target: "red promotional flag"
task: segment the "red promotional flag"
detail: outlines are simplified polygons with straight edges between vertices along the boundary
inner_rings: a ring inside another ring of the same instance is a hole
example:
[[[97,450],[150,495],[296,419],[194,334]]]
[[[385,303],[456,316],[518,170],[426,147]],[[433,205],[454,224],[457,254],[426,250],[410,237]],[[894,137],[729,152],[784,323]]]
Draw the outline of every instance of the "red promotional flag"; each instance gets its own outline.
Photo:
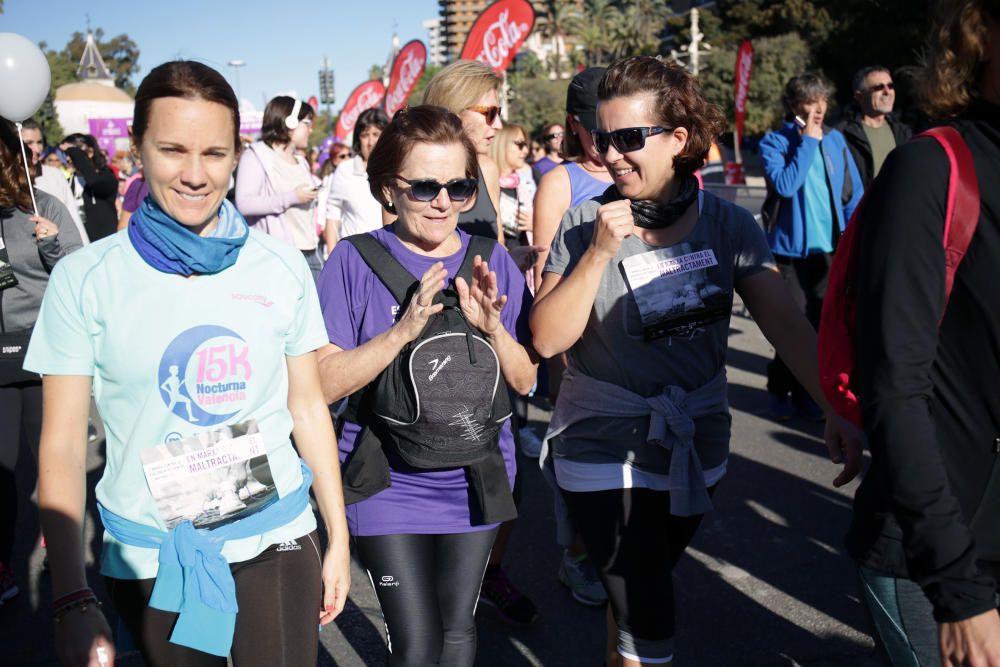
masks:
[[[315,110],[318,110],[318,101],[316,97],[317,96],[310,96],[307,101],[310,106]]]
[[[750,40],[745,40],[741,45],[736,57],[735,86],[735,108],[736,136],[742,138],[746,107],[746,101],[750,84],[753,55],[753,49]]]
[[[353,130],[358,117],[365,110],[379,106],[385,94],[385,88],[380,80],[370,80],[355,88],[350,95],[341,112],[336,125],[335,135],[339,140],[348,139]]]
[[[427,57],[427,49],[420,40],[412,40],[403,46],[395,58],[392,68],[384,105],[386,113],[391,117],[400,109],[404,107],[412,91],[424,70]]]
[[[486,8],[473,25],[461,53],[461,58],[482,61],[500,75],[508,67],[533,28],[535,17],[535,13],[529,0],[498,0]]]

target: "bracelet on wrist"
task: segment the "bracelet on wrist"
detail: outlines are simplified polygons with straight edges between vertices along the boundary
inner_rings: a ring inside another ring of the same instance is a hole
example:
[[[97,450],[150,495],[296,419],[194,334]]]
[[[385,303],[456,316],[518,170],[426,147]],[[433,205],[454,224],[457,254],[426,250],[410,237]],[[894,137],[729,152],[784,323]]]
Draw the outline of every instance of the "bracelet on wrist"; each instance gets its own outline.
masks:
[[[96,595],[90,587],[83,587],[83,588],[73,591],[54,600],[52,606],[54,610],[59,608],[66,604],[80,599],[91,598],[96,598]]]
[[[54,623],[59,623],[74,609],[78,609],[81,614],[85,614],[93,608],[99,608],[102,606],[100,601],[93,594],[91,596],[68,602],[57,608],[53,611],[52,618]]]

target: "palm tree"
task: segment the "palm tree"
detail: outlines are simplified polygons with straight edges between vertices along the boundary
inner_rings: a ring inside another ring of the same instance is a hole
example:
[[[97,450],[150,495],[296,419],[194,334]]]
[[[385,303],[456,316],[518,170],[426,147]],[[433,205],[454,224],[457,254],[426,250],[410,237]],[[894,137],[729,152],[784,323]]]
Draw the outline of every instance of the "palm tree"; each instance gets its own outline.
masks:
[[[623,14],[612,0],[584,0],[582,12],[574,16],[567,27],[568,32],[578,38],[585,54],[587,66],[603,66],[608,64],[608,57],[612,50],[612,40],[623,20]]]
[[[578,12],[578,2],[574,0],[544,0],[536,4],[541,4],[540,16],[541,20],[539,28],[543,36],[551,40],[553,45],[554,55],[552,59],[553,69],[556,79],[562,79],[563,46],[565,38],[573,18]]]

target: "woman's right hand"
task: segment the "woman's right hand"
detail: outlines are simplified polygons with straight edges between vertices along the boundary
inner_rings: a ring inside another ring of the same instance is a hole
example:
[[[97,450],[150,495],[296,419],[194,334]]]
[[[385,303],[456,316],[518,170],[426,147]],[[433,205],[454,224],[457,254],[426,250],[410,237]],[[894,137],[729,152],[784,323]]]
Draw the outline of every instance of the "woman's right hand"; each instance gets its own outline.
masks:
[[[444,288],[447,272],[442,262],[435,262],[422,276],[419,287],[411,299],[405,311],[393,328],[408,342],[416,339],[422,332],[430,316],[440,312],[443,308],[443,304],[432,304],[434,296]]]
[[[59,622],[55,623],[55,631],[56,651],[61,664],[70,667],[113,667],[115,660],[115,650],[111,631],[106,619],[98,607],[92,605],[85,613],[77,609],[69,609]]]
[[[623,240],[633,233],[634,223],[630,200],[624,199],[602,205],[598,210],[591,247],[603,257],[609,260],[615,256]]]
[[[318,198],[319,190],[310,185],[301,185],[294,190],[299,204],[305,204],[313,201]]]

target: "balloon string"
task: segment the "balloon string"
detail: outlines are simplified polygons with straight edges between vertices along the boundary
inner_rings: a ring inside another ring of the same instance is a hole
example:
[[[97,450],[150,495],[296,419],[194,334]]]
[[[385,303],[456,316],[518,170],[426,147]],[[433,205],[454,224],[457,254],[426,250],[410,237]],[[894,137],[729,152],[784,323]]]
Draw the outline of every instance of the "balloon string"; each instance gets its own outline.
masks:
[[[18,133],[19,141],[26,171],[30,194],[35,216],[39,215],[38,209],[32,182],[32,177],[30,165],[28,161],[22,131],[22,122],[17,122],[15,123]]]

